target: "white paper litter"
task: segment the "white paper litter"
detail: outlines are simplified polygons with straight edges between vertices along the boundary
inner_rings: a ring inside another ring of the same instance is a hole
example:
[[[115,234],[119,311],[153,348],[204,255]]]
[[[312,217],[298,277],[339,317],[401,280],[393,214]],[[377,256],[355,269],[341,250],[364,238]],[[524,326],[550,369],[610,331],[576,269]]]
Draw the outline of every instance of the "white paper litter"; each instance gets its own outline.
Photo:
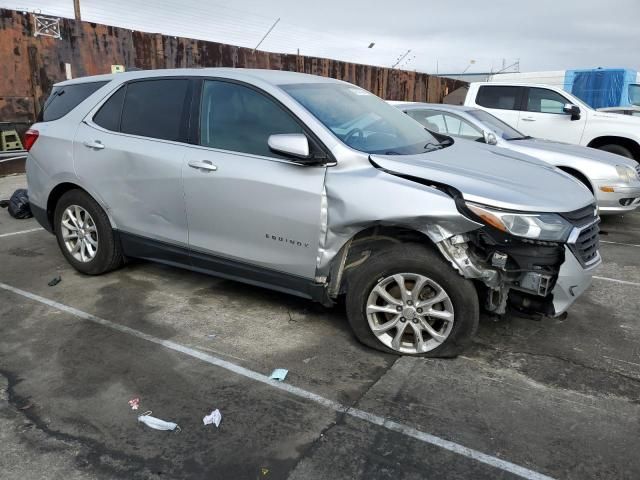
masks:
[[[142,415],[138,417],[138,421],[145,424],[151,428],[158,430],[166,430],[171,431],[175,430],[178,426],[175,422],[168,422],[149,415]]]
[[[204,425],[214,424],[217,427],[219,427],[222,417],[221,412],[217,409],[215,409],[208,415],[203,418],[203,421]]]

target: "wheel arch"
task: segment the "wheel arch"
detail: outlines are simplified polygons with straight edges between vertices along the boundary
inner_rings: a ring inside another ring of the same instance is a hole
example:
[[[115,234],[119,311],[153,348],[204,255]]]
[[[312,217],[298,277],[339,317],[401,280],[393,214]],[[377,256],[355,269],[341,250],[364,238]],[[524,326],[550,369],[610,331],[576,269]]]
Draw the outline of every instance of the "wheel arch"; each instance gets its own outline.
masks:
[[[640,161],[640,144],[634,140],[626,137],[609,135],[607,136],[600,136],[593,139],[586,146],[597,149],[603,146],[608,145],[619,145],[626,148],[631,151],[633,155],[635,160]]]
[[[366,262],[370,257],[374,249],[393,243],[418,243],[433,249],[440,254],[433,240],[425,233],[412,228],[395,225],[371,225],[360,230],[346,241],[332,261],[329,273],[327,292],[330,298],[334,299],[344,293],[348,280],[349,272]]]
[[[574,168],[565,166],[557,166],[557,168],[572,176],[576,178],[580,181],[594,194],[595,192],[594,187],[588,177],[578,170]]]
[[[46,215],[47,220],[52,232],[55,232],[54,216],[57,203],[66,192],[73,190],[81,190],[94,199],[106,213],[112,227],[115,228],[114,223],[109,211],[95,195],[93,195],[86,189],[74,182],[65,181],[58,184],[52,189],[47,198]]]

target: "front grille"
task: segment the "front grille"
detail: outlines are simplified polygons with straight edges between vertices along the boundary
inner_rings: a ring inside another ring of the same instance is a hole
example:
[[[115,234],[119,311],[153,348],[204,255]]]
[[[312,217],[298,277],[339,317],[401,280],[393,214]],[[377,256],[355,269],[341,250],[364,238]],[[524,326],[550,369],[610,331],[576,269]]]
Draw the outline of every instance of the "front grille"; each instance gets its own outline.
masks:
[[[595,205],[590,206],[571,212],[562,214],[562,216],[580,230],[579,234],[573,243],[569,243],[569,247],[583,266],[588,266],[596,262],[599,257],[599,222]]]
[[[635,169],[637,173],[639,178],[640,178],[640,163],[635,165]]]
[[[583,265],[589,265],[597,260],[599,248],[599,228],[598,223],[595,223],[581,231],[574,245],[569,246]]]
[[[575,211],[561,214],[568,221],[575,226],[579,228],[583,226],[592,223],[596,219],[597,215],[596,205],[590,205]]]

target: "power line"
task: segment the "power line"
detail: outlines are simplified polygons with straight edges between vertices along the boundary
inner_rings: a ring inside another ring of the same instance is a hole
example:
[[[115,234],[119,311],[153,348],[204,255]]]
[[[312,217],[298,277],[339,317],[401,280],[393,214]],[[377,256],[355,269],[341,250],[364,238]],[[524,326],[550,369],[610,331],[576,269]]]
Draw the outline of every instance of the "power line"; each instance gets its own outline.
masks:
[[[411,52],[411,49],[408,49],[404,54],[400,56],[397,60],[392,66],[391,68],[393,69],[402,62],[407,55]]]

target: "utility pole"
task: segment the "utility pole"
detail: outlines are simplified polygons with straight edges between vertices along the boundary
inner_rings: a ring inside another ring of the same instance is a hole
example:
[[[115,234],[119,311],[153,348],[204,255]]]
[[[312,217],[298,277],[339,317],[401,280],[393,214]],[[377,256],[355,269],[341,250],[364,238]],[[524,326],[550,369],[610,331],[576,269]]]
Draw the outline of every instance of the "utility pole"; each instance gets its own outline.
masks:
[[[81,21],[81,15],[80,4],[80,0],[73,0],[74,4],[74,8],[75,20],[77,21]]]

